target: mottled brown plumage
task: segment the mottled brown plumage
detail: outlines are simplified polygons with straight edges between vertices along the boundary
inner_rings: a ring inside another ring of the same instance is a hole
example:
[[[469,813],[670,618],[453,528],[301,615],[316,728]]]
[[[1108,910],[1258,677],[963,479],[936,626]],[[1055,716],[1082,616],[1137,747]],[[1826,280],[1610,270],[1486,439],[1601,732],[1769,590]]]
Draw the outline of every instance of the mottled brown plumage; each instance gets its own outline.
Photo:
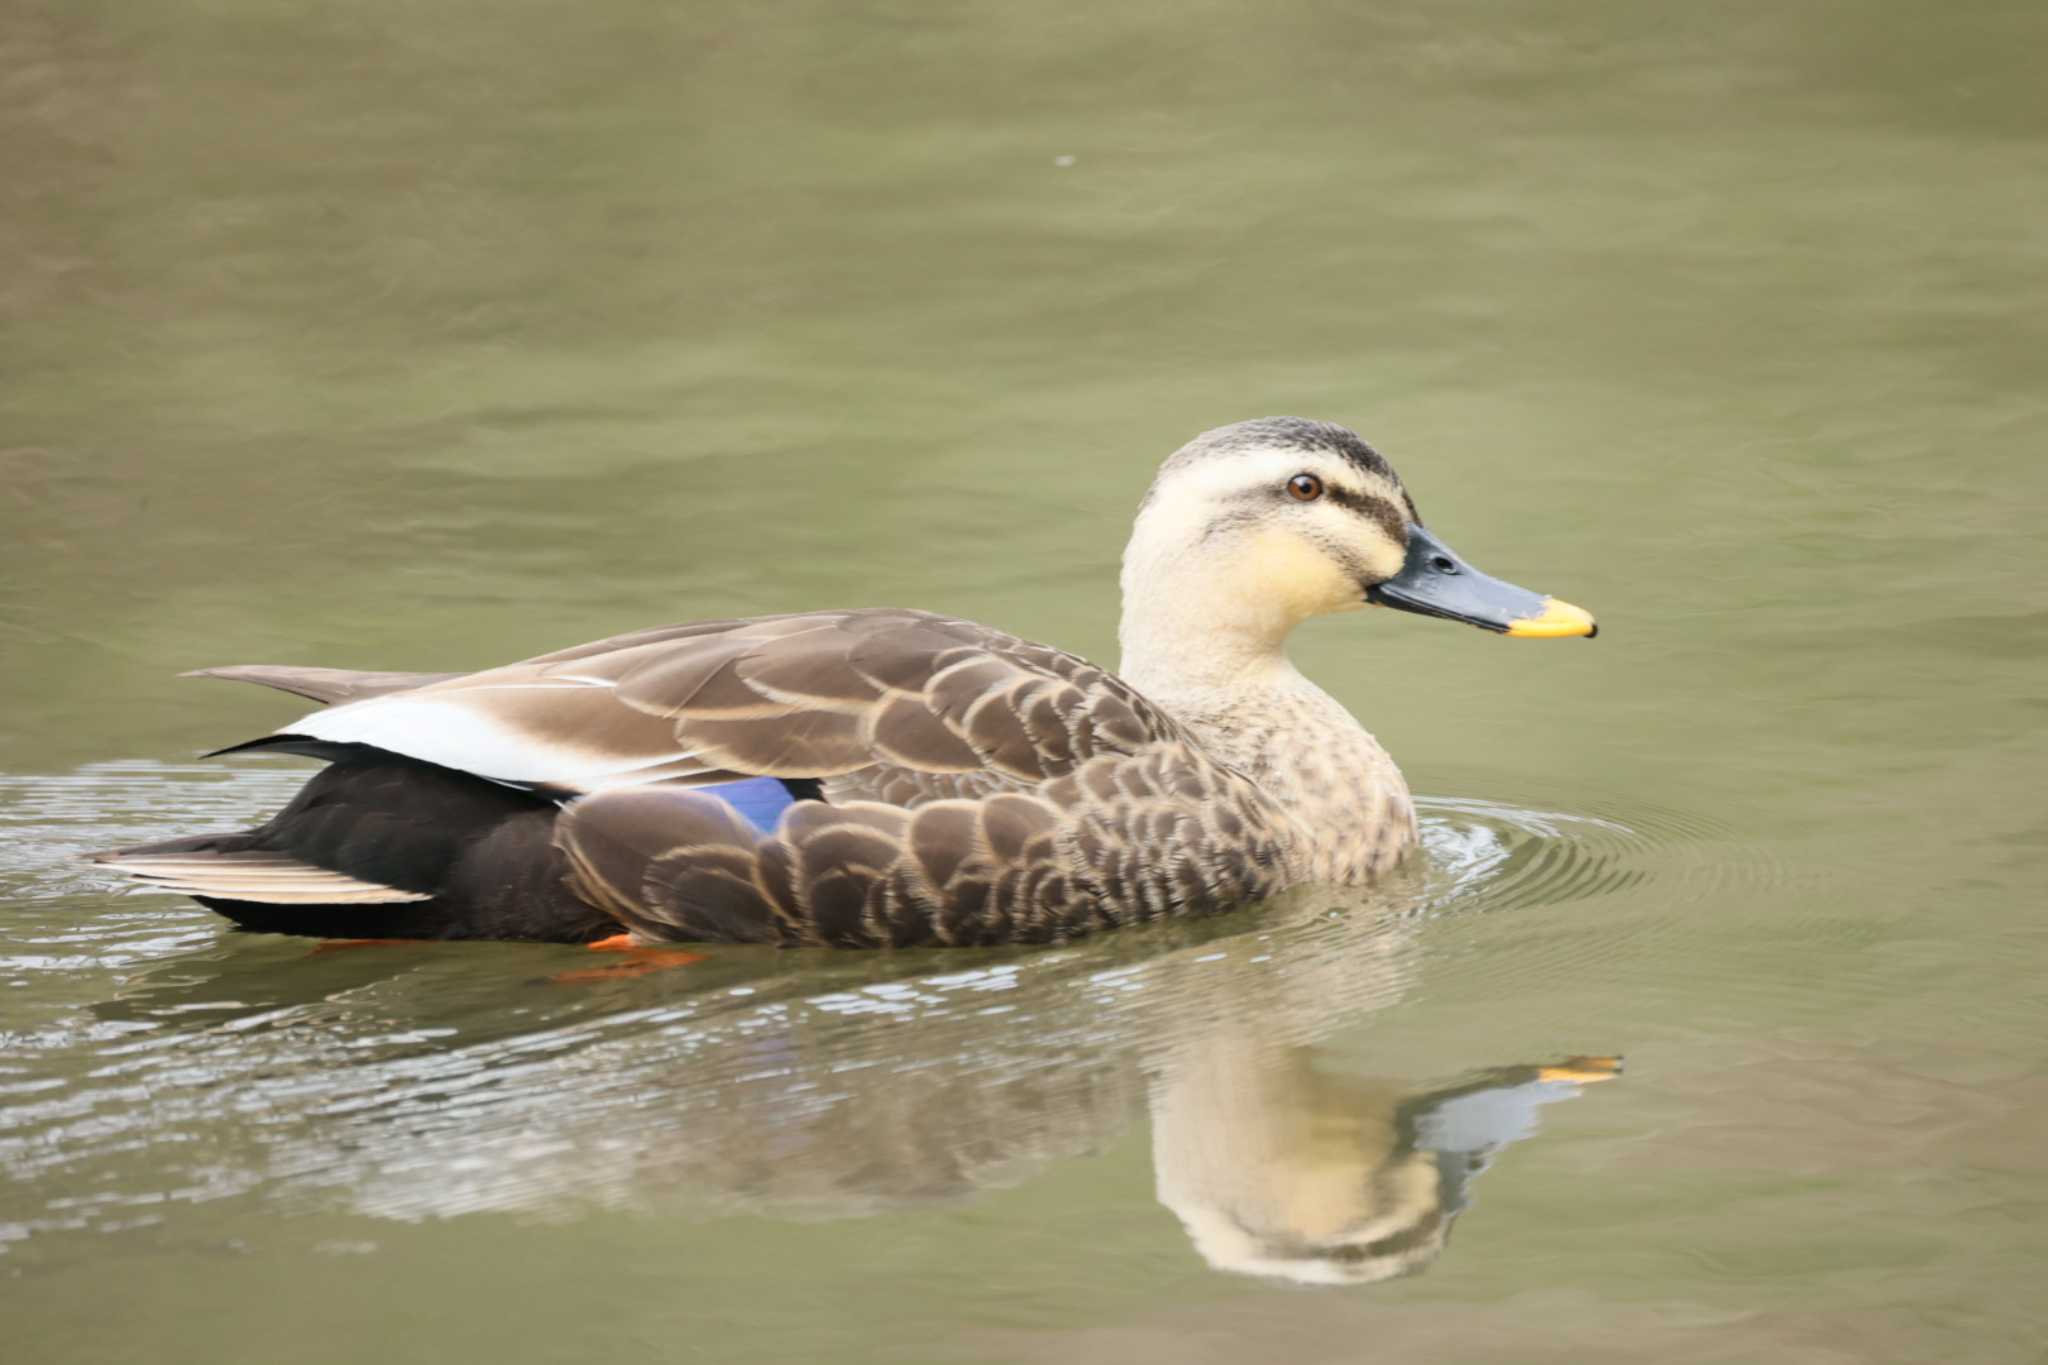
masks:
[[[707,707],[688,661],[667,676],[689,678],[688,695],[639,693],[639,703],[663,714],[685,749],[716,761],[704,776],[728,781],[733,774],[824,774],[828,801],[798,803],[766,839],[721,800],[680,785],[616,785],[571,804],[557,827],[576,892],[649,938],[720,938],[865,947],[1055,941],[1163,915],[1212,911],[1269,893],[1285,881],[1299,829],[1251,780],[1215,761],[1176,723],[1111,675],[1075,657],[962,621],[919,613],[852,612],[780,619],[752,653],[734,652],[723,635],[694,637],[691,649],[720,659],[718,701]],[[823,706],[833,727],[809,735],[801,762],[787,768],[777,729]],[[782,650],[796,663],[776,668]]]

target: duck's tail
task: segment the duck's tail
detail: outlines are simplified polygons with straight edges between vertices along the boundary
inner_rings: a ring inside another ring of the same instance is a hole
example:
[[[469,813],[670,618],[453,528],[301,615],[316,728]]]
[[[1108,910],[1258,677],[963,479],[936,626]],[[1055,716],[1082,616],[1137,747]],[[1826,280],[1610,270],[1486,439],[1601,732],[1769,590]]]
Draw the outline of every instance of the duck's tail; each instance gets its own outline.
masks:
[[[92,854],[91,861],[120,870],[149,888],[211,899],[284,905],[401,904],[433,899],[433,892],[386,885],[313,864],[263,846],[262,830],[189,837]]]
[[[562,884],[564,865],[551,840],[557,807],[543,799],[465,774],[360,747],[316,774],[287,807],[256,829],[187,837],[95,853],[90,860],[128,875],[147,888],[189,895],[246,929],[341,938],[519,938],[582,942],[614,933],[617,923],[572,896]]]

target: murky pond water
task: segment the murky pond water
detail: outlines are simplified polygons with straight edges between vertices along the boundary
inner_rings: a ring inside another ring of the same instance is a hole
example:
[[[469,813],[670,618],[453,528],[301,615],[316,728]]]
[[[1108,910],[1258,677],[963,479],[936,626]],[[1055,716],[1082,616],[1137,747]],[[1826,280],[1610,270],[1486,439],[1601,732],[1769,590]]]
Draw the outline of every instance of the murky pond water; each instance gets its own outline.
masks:
[[[2048,438],[2048,93],[2033,73],[2048,24],[2034,5],[1530,6],[904,6],[30,4],[0,37],[0,1173],[0,1311],[23,1360],[734,1360],[2036,1360],[2043,1337],[2044,944]],[[1115,558],[1155,461],[1198,429],[1269,411],[1352,423],[1395,458],[1431,523],[1483,566],[1596,609],[1597,643],[1526,646],[1379,612],[1310,629],[1295,656],[1387,743],[1422,796],[1427,858],[1386,886],[1045,951],[840,956],[715,948],[694,964],[637,976],[584,951],[516,945],[336,947],[230,932],[189,902],[116,893],[76,852],[242,822],[292,791],[302,765],[188,757],[281,723],[289,702],[173,673],[242,660],[464,669],[654,622],[839,604],[923,605],[1114,660]]]

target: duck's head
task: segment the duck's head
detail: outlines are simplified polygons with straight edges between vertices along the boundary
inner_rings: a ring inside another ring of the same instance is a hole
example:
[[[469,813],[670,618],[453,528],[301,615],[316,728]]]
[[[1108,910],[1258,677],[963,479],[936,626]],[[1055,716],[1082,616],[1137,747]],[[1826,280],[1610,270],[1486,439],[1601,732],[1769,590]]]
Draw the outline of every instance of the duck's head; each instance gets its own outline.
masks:
[[[1514,637],[1547,638],[1593,636],[1597,627],[1587,611],[1481,573],[1424,526],[1405,487],[1386,459],[1344,426],[1299,418],[1271,417],[1237,423],[1201,434],[1164,462],[1142,506],[1123,562],[1126,649],[1153,627],[1234,637],[1275,647],[1300,622],[1316,615],[1379,606],[1462,622]]]

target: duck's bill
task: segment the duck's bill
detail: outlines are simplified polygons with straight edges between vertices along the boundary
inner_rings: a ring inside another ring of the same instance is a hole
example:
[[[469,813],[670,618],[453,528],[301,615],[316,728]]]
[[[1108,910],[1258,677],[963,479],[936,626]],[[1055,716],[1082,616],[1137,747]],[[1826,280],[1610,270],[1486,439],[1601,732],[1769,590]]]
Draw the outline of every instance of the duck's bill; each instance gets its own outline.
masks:
[[[1382,606],[1465,623],[1523,639],[1591,637],[1598,633],[1594,618],[1581,607],[1513,585],[1478,571],[1422,526],[1416,524],[1409,532],[1403,569],[1394,578],[1367,589],[1367,600]]]

